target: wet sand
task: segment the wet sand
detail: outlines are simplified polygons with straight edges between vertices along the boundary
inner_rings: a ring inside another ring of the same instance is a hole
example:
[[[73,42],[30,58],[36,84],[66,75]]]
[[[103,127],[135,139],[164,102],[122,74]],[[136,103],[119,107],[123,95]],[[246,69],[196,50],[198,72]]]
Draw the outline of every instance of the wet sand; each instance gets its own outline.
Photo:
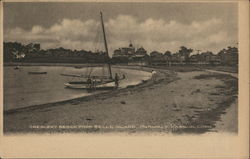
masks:
[[[86,98],[80,98],[73,100],[57,103],[46,104],[42,107],[17,111],[4,114],[4,133],[15,133],[37,132],[41,133],[69,132],[100,133],[107,132],[140,133],[176,133],[180,134],[185,133],[205,133],[211,131],[218,130],[216,122],[220,120],[221,116],[227,108],[231,107],[237,98],[238,88],[237,86],[238,80],[230,75],[223,75],[199,70],[183,72],[176,72],[165,69],[156,69],[157,73],[155,81],[151,80],[145,82],[139,85],[93,96]],[[225,125],[232,124],[237,126],[237,121],[235,121],[235,113],[231,113],[227,119],[233,118],[233,123],[223,120]],[[228,132],[232,131],[230,126],[222,131]],[[151,68],[143,68],[145,70],[151,70]]]

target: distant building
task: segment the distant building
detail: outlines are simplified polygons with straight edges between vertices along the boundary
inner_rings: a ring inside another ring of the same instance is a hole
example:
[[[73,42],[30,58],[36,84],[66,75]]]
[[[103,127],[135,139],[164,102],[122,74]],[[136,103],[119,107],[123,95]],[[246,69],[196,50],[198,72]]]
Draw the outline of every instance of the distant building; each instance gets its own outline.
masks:
[[[15,50],[11,53],[13,54],[15,59],[21,59],[25,57],[25,53],[21,51],[19,52]]]
[[[179,62],[179,57],[177,53],[173,53],[175,54],[172,54],[171,58],[171,62]]]
[[[150,64],[150,59],[149,55],[146,54],[145,56],[134,56],[129,59],[128,65],[133,65],[142,66],[146,66]]]
[[[118,63],[127,63],[129,65],[148,65],[149,61],[149,56],[147,55],[147,51],[142,47],[135,49],[135,48],[131,42],[128,47],[124,47],[114,50],[114,53],[112,58],[113,62]]]
[[[132,44],[131,42],[129,45],[129,47],[125,47],[114,50],[113,58],[114,57],[129,57],[135,54],[135,49],[133,45]]]
[[[229,47],[226,49],[224,49],[219,52],[218,55],[220,58],[221,59],[221,63],[224,65],[238,65],[238,48],[234,47]]]
[[[163,65],[167,64],[167,61],[165,56],[161,53],[157,51],[153,51],[150,53],[151,63],[153,65]]]
[[[221,64],[221,60],[218,55],[215,55],[211,52],[204,52],[204,53],[192,55],[190,56],[189,61],[190,64],[208,65],[209,64],[213,65],[217,65]]]
[[[194,54],[196,55],[191,55],[189,59],[190,64],[198,64],[200,58],[198,57],[201,55],[197,54]]]
[[[138,65],[142,66],[149,65],[149,55],[148,57],[147,52],[143,47],[139,47],[141,48],[138,48],[134,54],[130,56],[129,60],[128,65]]]
[[[147,55],[147,51],[142,47],[141,47],[139,48],[138,48],[134,54],[134,55],[131,56],[138,57],[143,57]]]
[[[163,54],[157,51],[153,51],[150,53],[150,57],[153,58],[162,58]]]
[[[40,44],[36,43],[31,43],[27,45],[26,46],[27,52],[36,52],[40,51]]]
[[[211,54],[209,63],[213,65],[217,65],[221,64],[221,60],[218,55],[212,55]]]

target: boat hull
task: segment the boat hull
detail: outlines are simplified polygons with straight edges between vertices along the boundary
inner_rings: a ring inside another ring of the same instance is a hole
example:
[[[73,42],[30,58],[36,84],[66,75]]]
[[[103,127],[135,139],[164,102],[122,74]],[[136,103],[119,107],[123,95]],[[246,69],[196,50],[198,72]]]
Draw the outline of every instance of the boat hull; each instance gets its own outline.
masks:
[[[28,72],[28,74],[47,74],[47,72]]]
[[[115,83],[116,82],[110,82],[108,83],[101,84],[95,85],[87,84],[85,83],[81,84],[80,82],[79,84],[73,83],[75,84],[69,83],[64,83],[64,84],[66,88],[75,89],[80,89],[95,90],[111,90],[116,88]]]

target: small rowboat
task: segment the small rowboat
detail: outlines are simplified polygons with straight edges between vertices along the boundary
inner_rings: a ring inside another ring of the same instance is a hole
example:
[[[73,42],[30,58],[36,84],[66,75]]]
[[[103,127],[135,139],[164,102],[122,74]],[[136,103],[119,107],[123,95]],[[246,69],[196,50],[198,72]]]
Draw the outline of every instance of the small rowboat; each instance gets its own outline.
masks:
[[[28,74],[47,74],[47,72],[28,72]]]
[[[13,69],[21,69],[19,68],[21,67],[17,66]]]
[[[76,66],[73,68],[80,69],[84,67],[81,66]]]

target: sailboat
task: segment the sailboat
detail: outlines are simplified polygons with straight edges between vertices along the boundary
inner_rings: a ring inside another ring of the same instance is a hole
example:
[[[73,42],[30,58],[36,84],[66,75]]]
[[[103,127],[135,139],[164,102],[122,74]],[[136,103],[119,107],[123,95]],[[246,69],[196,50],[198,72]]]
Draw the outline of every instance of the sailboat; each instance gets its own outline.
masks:
[[[60,75],[66,76],[79,77],[85,79],[84,81],[72,81],[64,84],[67,88],[78,89],[82,89],[101,90],[114,89],[118,87],[118,81],[125,79],[125,75],[123,75],[120,79],[117,74],[113,77],[111,65],[111,63],[108,51],[108,46],[107,44],[105,30],[103,20],[103,16],[101,11],[100,13],[102,30],[103,34],[103,36],[105,51],[106,55],[108,60],[107,59],[108,75],[106,76],[100,76],[82,75],[76,75],[62,74]]]

